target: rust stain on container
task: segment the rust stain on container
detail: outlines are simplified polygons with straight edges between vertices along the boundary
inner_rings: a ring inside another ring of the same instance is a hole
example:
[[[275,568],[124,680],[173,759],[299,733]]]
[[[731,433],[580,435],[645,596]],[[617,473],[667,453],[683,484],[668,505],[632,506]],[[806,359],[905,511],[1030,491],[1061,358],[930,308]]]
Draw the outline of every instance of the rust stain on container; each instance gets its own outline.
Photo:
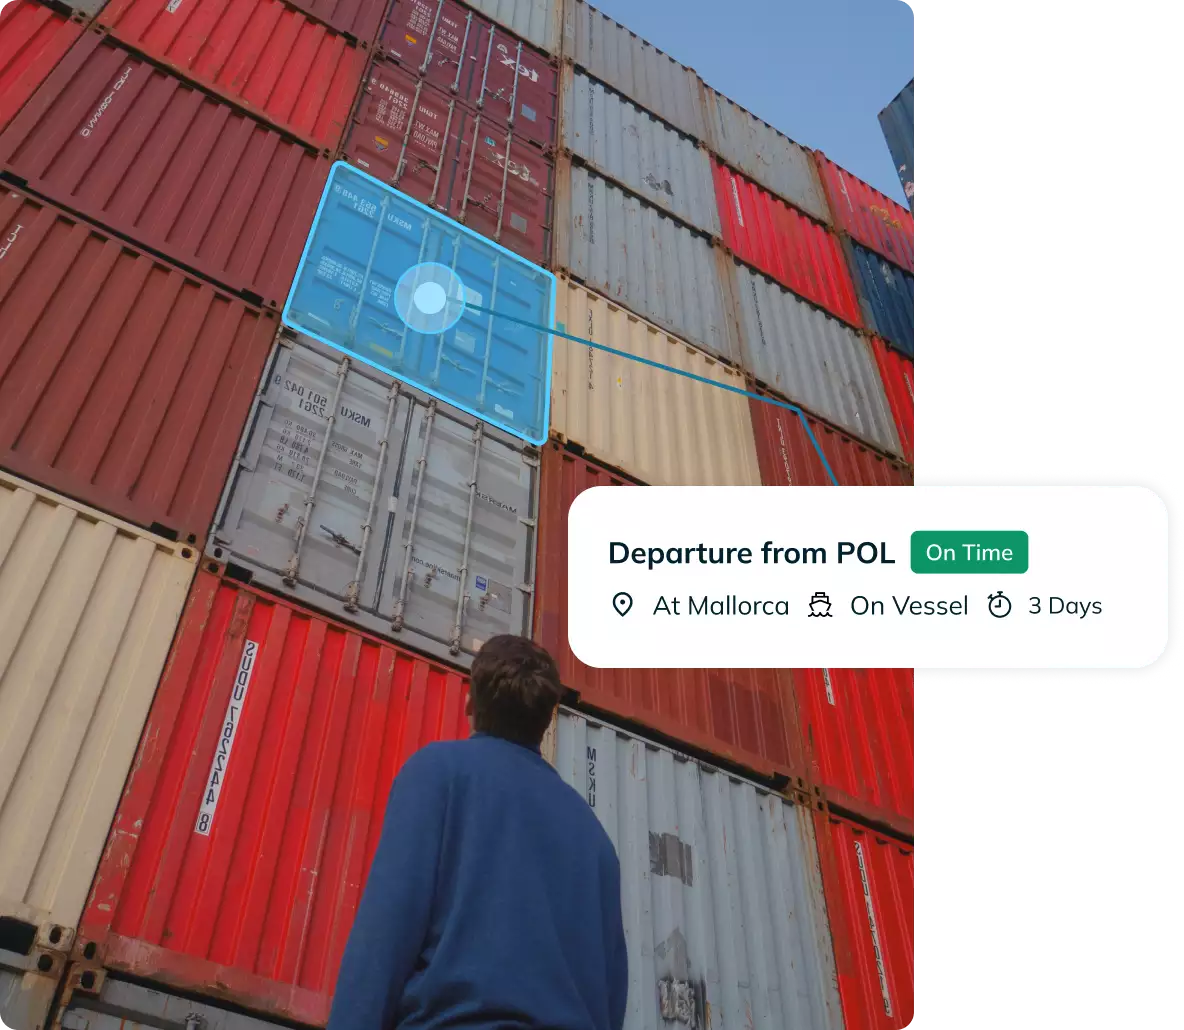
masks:
[[[264,305],[280,306],[285,299],[329,170],[329,159],[122,48],[106,34],[90,31],[74,46],[0,137],[0,167],[36,192]]]
[[[910,272],[914,271],[914,218],[911,212],[827,158],[821,151],[814,151],[817,165],[836,226],[865,246]]]
[[[210,523],[279,320],[41,201],[14,190],[0,191],[0,466],[146,528],[151,527],[201,547]]]
[[[22,107],[61,58],[84,31],[84,23],[80,17],[70,18],[58,11],[31,0],[17,0],[0,10],[0,132]]]

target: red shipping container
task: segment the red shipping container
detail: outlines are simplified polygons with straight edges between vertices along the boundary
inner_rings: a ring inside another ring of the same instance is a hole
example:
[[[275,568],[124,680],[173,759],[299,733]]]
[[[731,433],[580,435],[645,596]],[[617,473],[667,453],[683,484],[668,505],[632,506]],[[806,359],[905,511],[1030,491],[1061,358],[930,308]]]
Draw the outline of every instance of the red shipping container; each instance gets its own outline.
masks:
[[[370,55],[366,51],[314,20],[284,0],[188,0],[179,6],[169,0],[109,0],[96,19],[117,39],[317,147],[333,152],[341,139]]]
[[[808,669],[793,671],[799,723],[811,759],[812,781],[824,788],[827,801],[868,822],[878,822],[909,837],[913,832],[913,669]]]
[[[41,201],[7,188],[0,191],[0,467],[142,526],[202,547],[278,324],[277,315],[260,310]]]
[[[833,485],[797,414],[777,405],[749,399],[762,482],[771,486],[822,486]],[[860,441],[818,419],[807,416],[811,429],[839,484],[845,486],[912,486],[912,474],[908,467],[872,449]]]
[[[537,264],[548,264],[553,210],[554,162],[542,150],[514,137],[397,65],[375,60],[344,145],[345,156],[358,167]]]
[[[35,191],[259,303],[278,307],[285,300],[329,171],[330,160],[122,48],[107,35],[88,31],[70,51],[0,137],[0,166]]]
[[[792,678],[787,670],[600,670],[586,666],[573,655],[568,642],[568,510],[577,495],[594,486],[633,485],[612,472],[551,442],[544,448],[540,492],[539,542],[536,584],[535,637],[556,658],[564,686],[579,693],[581,704],[648,727],[670,739],[741,765],[763,776],[785,776],[793,785],[802,785],[805,766],[792,691]]]
[[[32,0],[15,0],[0,11],[0,132],[7,125],[84,30],[84,21],[78,16],[72,18]]]
[[[379,30],[388,0],[292,0],[293,4],[331,28],[342,33],[354,41],[366,46],[373,42]]]
[[[725,244],[737,257],[771,276],[802,297],[823,308],[857,328],[863,325],[861,311],[853,280],[838,238],[826,228],[728,167],[713,160],[715,188]]]
[[[871,341],[882,381],[906,460],[912,465],[914,457],[913,442],[914,436],[913,361],[877,337],[873,337]]]
[[[495,121],[500,126],[514,129],[515,136],[549,150],[556,145],[559,72],[557,65],[481,15],[451,0],[395,0],[378,39],[382,53]]]
[[[913,966],[913,847],[827,812],[815,812],[815,826],[829,923],[835,951],[836,968],[845,1030],[902,1030],[912,1022],[914,981]]]
[[[815,155],[831,212],[839,229],[870,249],[909,272],[914,272],[914,220],[911,212],[849,172],[829,160],[819,150]]]
[[[469,736],[464,704],[468,684],[460,674],[390,644],[203,570],[195,581],[101,860],[75,943],[75,953],[121,971],[316,1026],[327,1020],[339,964],[379,836],[390,786],[407,757],[426,743]]]

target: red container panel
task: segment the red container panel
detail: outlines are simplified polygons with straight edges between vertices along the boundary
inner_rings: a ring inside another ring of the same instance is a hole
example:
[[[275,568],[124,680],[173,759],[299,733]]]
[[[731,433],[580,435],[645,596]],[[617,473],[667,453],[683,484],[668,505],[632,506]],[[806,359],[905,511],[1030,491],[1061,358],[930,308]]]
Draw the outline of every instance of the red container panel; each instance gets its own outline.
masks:
[[[870,822],[881,822],[912,836],[913,807],[913,669],[810,669],[793,671],[799,724],[811,757],[812,781],[824,787],[828,800]]]
[[[375,61],[343,148],[349,160],[364,170],[539,265],[549,261],[553,206],[554,161],[536,147],[513,136],[402,68],[387,62]]]
[[[0,467],[127,520],[203,546],[279,320],[43,202],[11,189],[0,190]]]
[[[800,783],[805,766],[792,691],[792,678],[787,670],[603,670],[590,668],[577,659],[569,647],[567,614],[568,510],[575,497],[591,487],[633,485],[598,464],[570,453],[552,442],[544,448],[542,464],[535,622],[536,640],[556,658],[564,685],[578,692],[583,704],[648,727],[672,739],[745,766],[761,775],[781,775]]]
[[[836,967],[845,1030],[903,1030],[913,1019],[913,847],[831,814],[816,811],[815,818],[828,916],[835,951]]]
[[[911,212],[816,151],[815,155],[820,175],[827,193],[827,199],[837,227],[865,246],[910,272],[914,272],[914,220]]]
[[[407,757],[428,742],[469,736],[464,707],[467,684],[461,674],[342,625],[202,570],[195,581],[81,920],[76,954],[93,944],[105,966],[313,1025],[327,1020],[339,963],[379,836],[390,786]]]
[[[453,0],[395,0],[378,39],[381,53],[490,118],[504,128],[512,128],[516,136],[545,149],[554,148],[557,139],[558,65],[485,18]]]
[[[878,367],[906,460],[912,465],[914,458],[913,442],[914,438],[913,361],[877,337],[872,337],[872,344]]]
[[[758,461],[763,484],[773,486],[823,486],[832,484],[797,414],[779,406],[751,399],[749,403],[755,434]],[[871,449],[867,445],[819,420],[808,416],[810,426],[840,486],[912,486],[912,471],[900,462]]]
[[[120,40],[317,147],[334,151],[340,141],[368,62],[369,53],[282,0],[188,0],[179,7],[168,0],[109,0],[96,20]]]
[[[74,46],[0,137],[0,167],[24,180],[31,189],[263,304],[278,306],[285,300],[329,170],[330,160],[130,52],[105,35],[90,31]]]
[[[713,161],[715,187],[725,244],[736,256],[771,276],[796,293],[858,328],[864,324],[853,280],[838,238],[826,228],[726,166]]]
[[[294,6],[306,12],[333,29],[346,35],[360,44],[368,45],[373,42],[379,30],[385,10],[389,0],[292,0]]]
[[[83,21],[71,18],[31,0],[16,0],[0,10],[0,132],[7,125],[84,30]]]

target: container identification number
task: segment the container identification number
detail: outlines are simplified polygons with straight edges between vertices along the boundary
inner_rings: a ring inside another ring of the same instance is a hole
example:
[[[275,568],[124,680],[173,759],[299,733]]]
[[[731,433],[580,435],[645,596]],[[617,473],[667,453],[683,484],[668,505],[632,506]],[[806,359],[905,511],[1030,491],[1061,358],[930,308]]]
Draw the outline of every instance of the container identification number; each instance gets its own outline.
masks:
[[[209,837],[214,816],[227,770],[258,651],[258,642],[246,640],[228,704],[221,734],[211,767],[195,828],[196,833]]]

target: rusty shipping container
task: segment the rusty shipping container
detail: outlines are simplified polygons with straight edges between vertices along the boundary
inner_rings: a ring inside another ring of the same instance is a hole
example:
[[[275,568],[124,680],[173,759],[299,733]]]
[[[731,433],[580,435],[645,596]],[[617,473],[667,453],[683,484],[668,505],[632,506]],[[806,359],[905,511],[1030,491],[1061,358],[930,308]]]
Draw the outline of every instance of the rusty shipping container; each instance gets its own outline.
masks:
[[[864,325],[855,288],[839,239],[826,228],[723,164],[713,162],[716,194],[722,225],[724,243],[740,259],[756,267],[807,300],[822,307],[858,329]]]
[[[720,218],[715,199],[710,158],[691,138],[682,135],[624,97],[572,67],[566,66],[562,76],[563,144],[573,154],[625,188],[690,225],[716,237],[720,237]]]
[[[315,1026],[325,1023],[342,954],[377,842],[391,783],[405,760],[426,742],[469,736],[462,675],[377,639],[203,570],[194,584],[97,872],[74,949],[111,969]]]
[[[327,26],[366,47],[373,42],[379,30],[389,0],[292,0],[293,5],[309,14]]]
[[[832,483],[797,414],[785,408],[750,398],[749,403],[762,484],[772,486],[826,486]],[[840,486],[912,486],[912,471],[902,463],[878,452],[855,438],[811,416],[807,416],[812,432]]]
[[[14,190],[3,189],[0,202],[0,466],[135,523],[200,547],[210,523],[279,320],[45,203]]]
[[[555,62],[467,7],[452,0],[396,0],[387,15],[377,44],[382,54],[491,119],[497,126],[513,129],[515,136],[550,151],[557,142],[559,71]]]
[[[544,450],[539,528],[539,564],[534,638],[556,658],[564,685],[578,693],[583,704],[618,718],[637,723],[669,738],[747,768],[760,775],[779,778],[800,787],[804,762],[790,675],[786,670],[597,670],[580,663],[568,646],[568,511],[575,497],[589,487],[632,485],[624,478],[551,442]]]
[[[565,4],[563,34],[564,55],[595,78],[608,85],[678,130],[701,142],[708,140],[704,88],[697,74],[583,0]]]
[[[69,17],[60,10],[33,0],[14,0],[0,10],[0,132],[33,94],[45,78],[83,32],[85,22],[81,16]]]
[[[879,337],[873,337],[871,342],[883,385],[893,416],[905,459],[911,464],[913,460],[914,418],[913,385],[914,381],[913,361],[888,346]]]
[[[330,160],[123,48],[107,35],[93,30],[80,39],[0,136],[0,167],[36,192],[263,305],[278,306],[285,300],[328,173]]]
[[[904,1030],[913,1020],[913,918],[914,896],[913,846],[830,813],[815,812],[815,824],[845,1030]]]
[[[487,17],[511,30],[514,34],[549,54],[558,57],[560,46],[560,11],[563,0],[468,0],[467,4]]]
[[[880,112],[878,117],[887,145],[895,163],[900,181],[911,211],[915,211],[914,154],[914,80],[910,81],[892,101]]]
[[[909,272],[914,271],[914,220],[911,212],[851,173],[831,161],[820,151],[816,151],[815,156],[836,228]]]
[[[848,237],[843,237],[843,245],[853,272],[864,316],[865,325],[883,338],[889,345],[911,359],[914,345],[914,277],[872,251],[863,247]]]
[[[823,787],[827,801],[867,822],[881,823],[911,838],[913,830],[913,669],[806,669],[793,671],[801,731],[811,756],[812,782]]]
[[[537,264],[549,264],[555,170],[553,160],[536,147],[512,135],[399,66],[378,59],[372,63],[368,79],[342,149],[350,163]]]
[[[117,39],[320,149],[334,152],[343,134],[369,58],[368,52],[283,0],[187,0],[182,5],[169,0],[109,0],[96,21]]]
[[[628,955],[630,988],[624,1027],[628,1030],[675,1026],[706,1030],[750,1030],[754,1027],[802,1030],[840,1030],[842,1022],[811,810],[736,776],[583,715],[561,710],[556,722],[555,763],[561,777],[587,799],[614,844],[620,860],[622,908]]]

